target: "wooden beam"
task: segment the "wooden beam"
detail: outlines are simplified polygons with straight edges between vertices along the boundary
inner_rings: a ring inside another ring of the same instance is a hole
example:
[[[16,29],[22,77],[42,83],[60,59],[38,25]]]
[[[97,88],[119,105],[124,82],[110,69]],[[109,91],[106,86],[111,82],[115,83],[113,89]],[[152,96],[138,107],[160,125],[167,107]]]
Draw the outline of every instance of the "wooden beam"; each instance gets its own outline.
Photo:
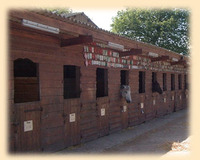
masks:
[[[131,51],[127,51],[121,52],[119,53],[119,57],[121,57],[133,55],[137,55],[142,54],[142,49],[137,49],[133,48],[131,49],[129,50]]]
[[[176,62],[171,62],[171,65],[186,65],[186,61],[184,60],[180,60]]]
[[[151,62],[161,61],[165,61],[169,59],[169,56],[163,56],[159,57],[153,58],[152,57]]]
[[[61,47],[65,47],[68,46],[81,44],[85,43],[89,43],[93,42],[93,37],[90,35],[79,35],[79,37],[67,39],[62,39],[61,42]]]

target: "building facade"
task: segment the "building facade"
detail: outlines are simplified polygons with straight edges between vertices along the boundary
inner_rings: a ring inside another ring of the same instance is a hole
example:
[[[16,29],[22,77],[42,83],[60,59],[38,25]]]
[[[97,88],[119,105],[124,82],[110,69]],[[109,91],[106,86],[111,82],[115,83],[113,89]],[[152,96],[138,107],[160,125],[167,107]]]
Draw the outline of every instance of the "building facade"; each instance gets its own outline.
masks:
[[[132,126],[137,125],[149,120],[187,107],[188,101],[188,58],[168,50],[144,43],[135,41],[101,29],[93,25],[71,18],[71,19],[45,11],[13,10],[9,14],[9,104],[9,146],[11,152],[26,152],[28,151],[51,152],[92,140]],[[131,90],[132,103],[127,103],[120,95],[120,85],[129,85]],[[157,81],[163,93],[158,93],[154,85]]]

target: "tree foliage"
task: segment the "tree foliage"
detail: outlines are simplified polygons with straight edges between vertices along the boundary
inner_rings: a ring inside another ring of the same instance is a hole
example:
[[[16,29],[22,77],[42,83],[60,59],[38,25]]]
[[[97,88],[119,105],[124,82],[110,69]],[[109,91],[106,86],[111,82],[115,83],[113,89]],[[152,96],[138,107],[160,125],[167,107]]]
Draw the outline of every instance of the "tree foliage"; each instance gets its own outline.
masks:
[[[112,32],[120,34],[140,41],[149,43],[175,52],[187,55],[189,51],[189,11],[182,9],[163,10],[149,9],[133,9],[127,8],[126,10],[118,11],[117,16],[113,18],[113,23],[111,24]]]
[[[53,13],[59,14],[59,15],[68,13],[72,13],[72,10],[69,8],[48,8],[47,10],[51,11]]]

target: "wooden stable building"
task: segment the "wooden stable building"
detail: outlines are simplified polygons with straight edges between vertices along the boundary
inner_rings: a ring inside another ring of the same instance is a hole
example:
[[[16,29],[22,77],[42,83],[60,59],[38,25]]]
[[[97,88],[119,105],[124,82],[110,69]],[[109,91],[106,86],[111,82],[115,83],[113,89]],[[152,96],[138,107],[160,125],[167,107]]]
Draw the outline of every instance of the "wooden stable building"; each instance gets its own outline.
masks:
[[[136,41],[98,28],[84,13],[74,14],[68,17],[54,14],[50,12],[42,10],[13,10],[9,12],[9,108],[9,145],[10,151],[15,152],[39,151],[50,152],[57,151],[67,147],[93,140],[98,138],[144,122],[149,120],[187,107],[188,101],[188,89],[187,85],[188,73],[187,69],[188,65],[188,58],[174,52],[148,44]],[[127,103],[120,95],[120,85],[129,85],[131,90],[132,103]],[[153,81],[158,81],[163,92],[162,94],[157,93],[152,87]]]

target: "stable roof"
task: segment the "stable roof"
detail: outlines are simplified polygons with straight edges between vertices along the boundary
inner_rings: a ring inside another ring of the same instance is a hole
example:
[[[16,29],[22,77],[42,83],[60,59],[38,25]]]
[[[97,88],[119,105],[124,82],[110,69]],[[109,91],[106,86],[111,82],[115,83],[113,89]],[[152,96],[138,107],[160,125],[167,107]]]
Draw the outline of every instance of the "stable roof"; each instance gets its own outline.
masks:
[[[91,21],[83,12],[66,14],[65,15],[61,15],[53,13],[47,10],[28,10],[16,11],[10,11],[11,17],[19,18],[31,20],[35,22],[40,23],[54,27],[59,28],[64,33],[72,35],[75,37],[81,38],[81,42],[83,39],[83,44],[84,42],[85,35],[87,40],[89,38],[86,36],[92,36],[92,37],[95,42],[104,43],[102,44],[115,43],[124,46],[126,51],[130,51],[134,49],[142,49],[142,54],[148,56],[148,53],[155,53],[162,57],[168,55],[171,59],[176,58],[179,60],[188,60],[188,57],[186,56],[181,55],[177,53],[157,46],[139,41],[138,41],[134,39],[130,38],[104,30],[100,28]]]

